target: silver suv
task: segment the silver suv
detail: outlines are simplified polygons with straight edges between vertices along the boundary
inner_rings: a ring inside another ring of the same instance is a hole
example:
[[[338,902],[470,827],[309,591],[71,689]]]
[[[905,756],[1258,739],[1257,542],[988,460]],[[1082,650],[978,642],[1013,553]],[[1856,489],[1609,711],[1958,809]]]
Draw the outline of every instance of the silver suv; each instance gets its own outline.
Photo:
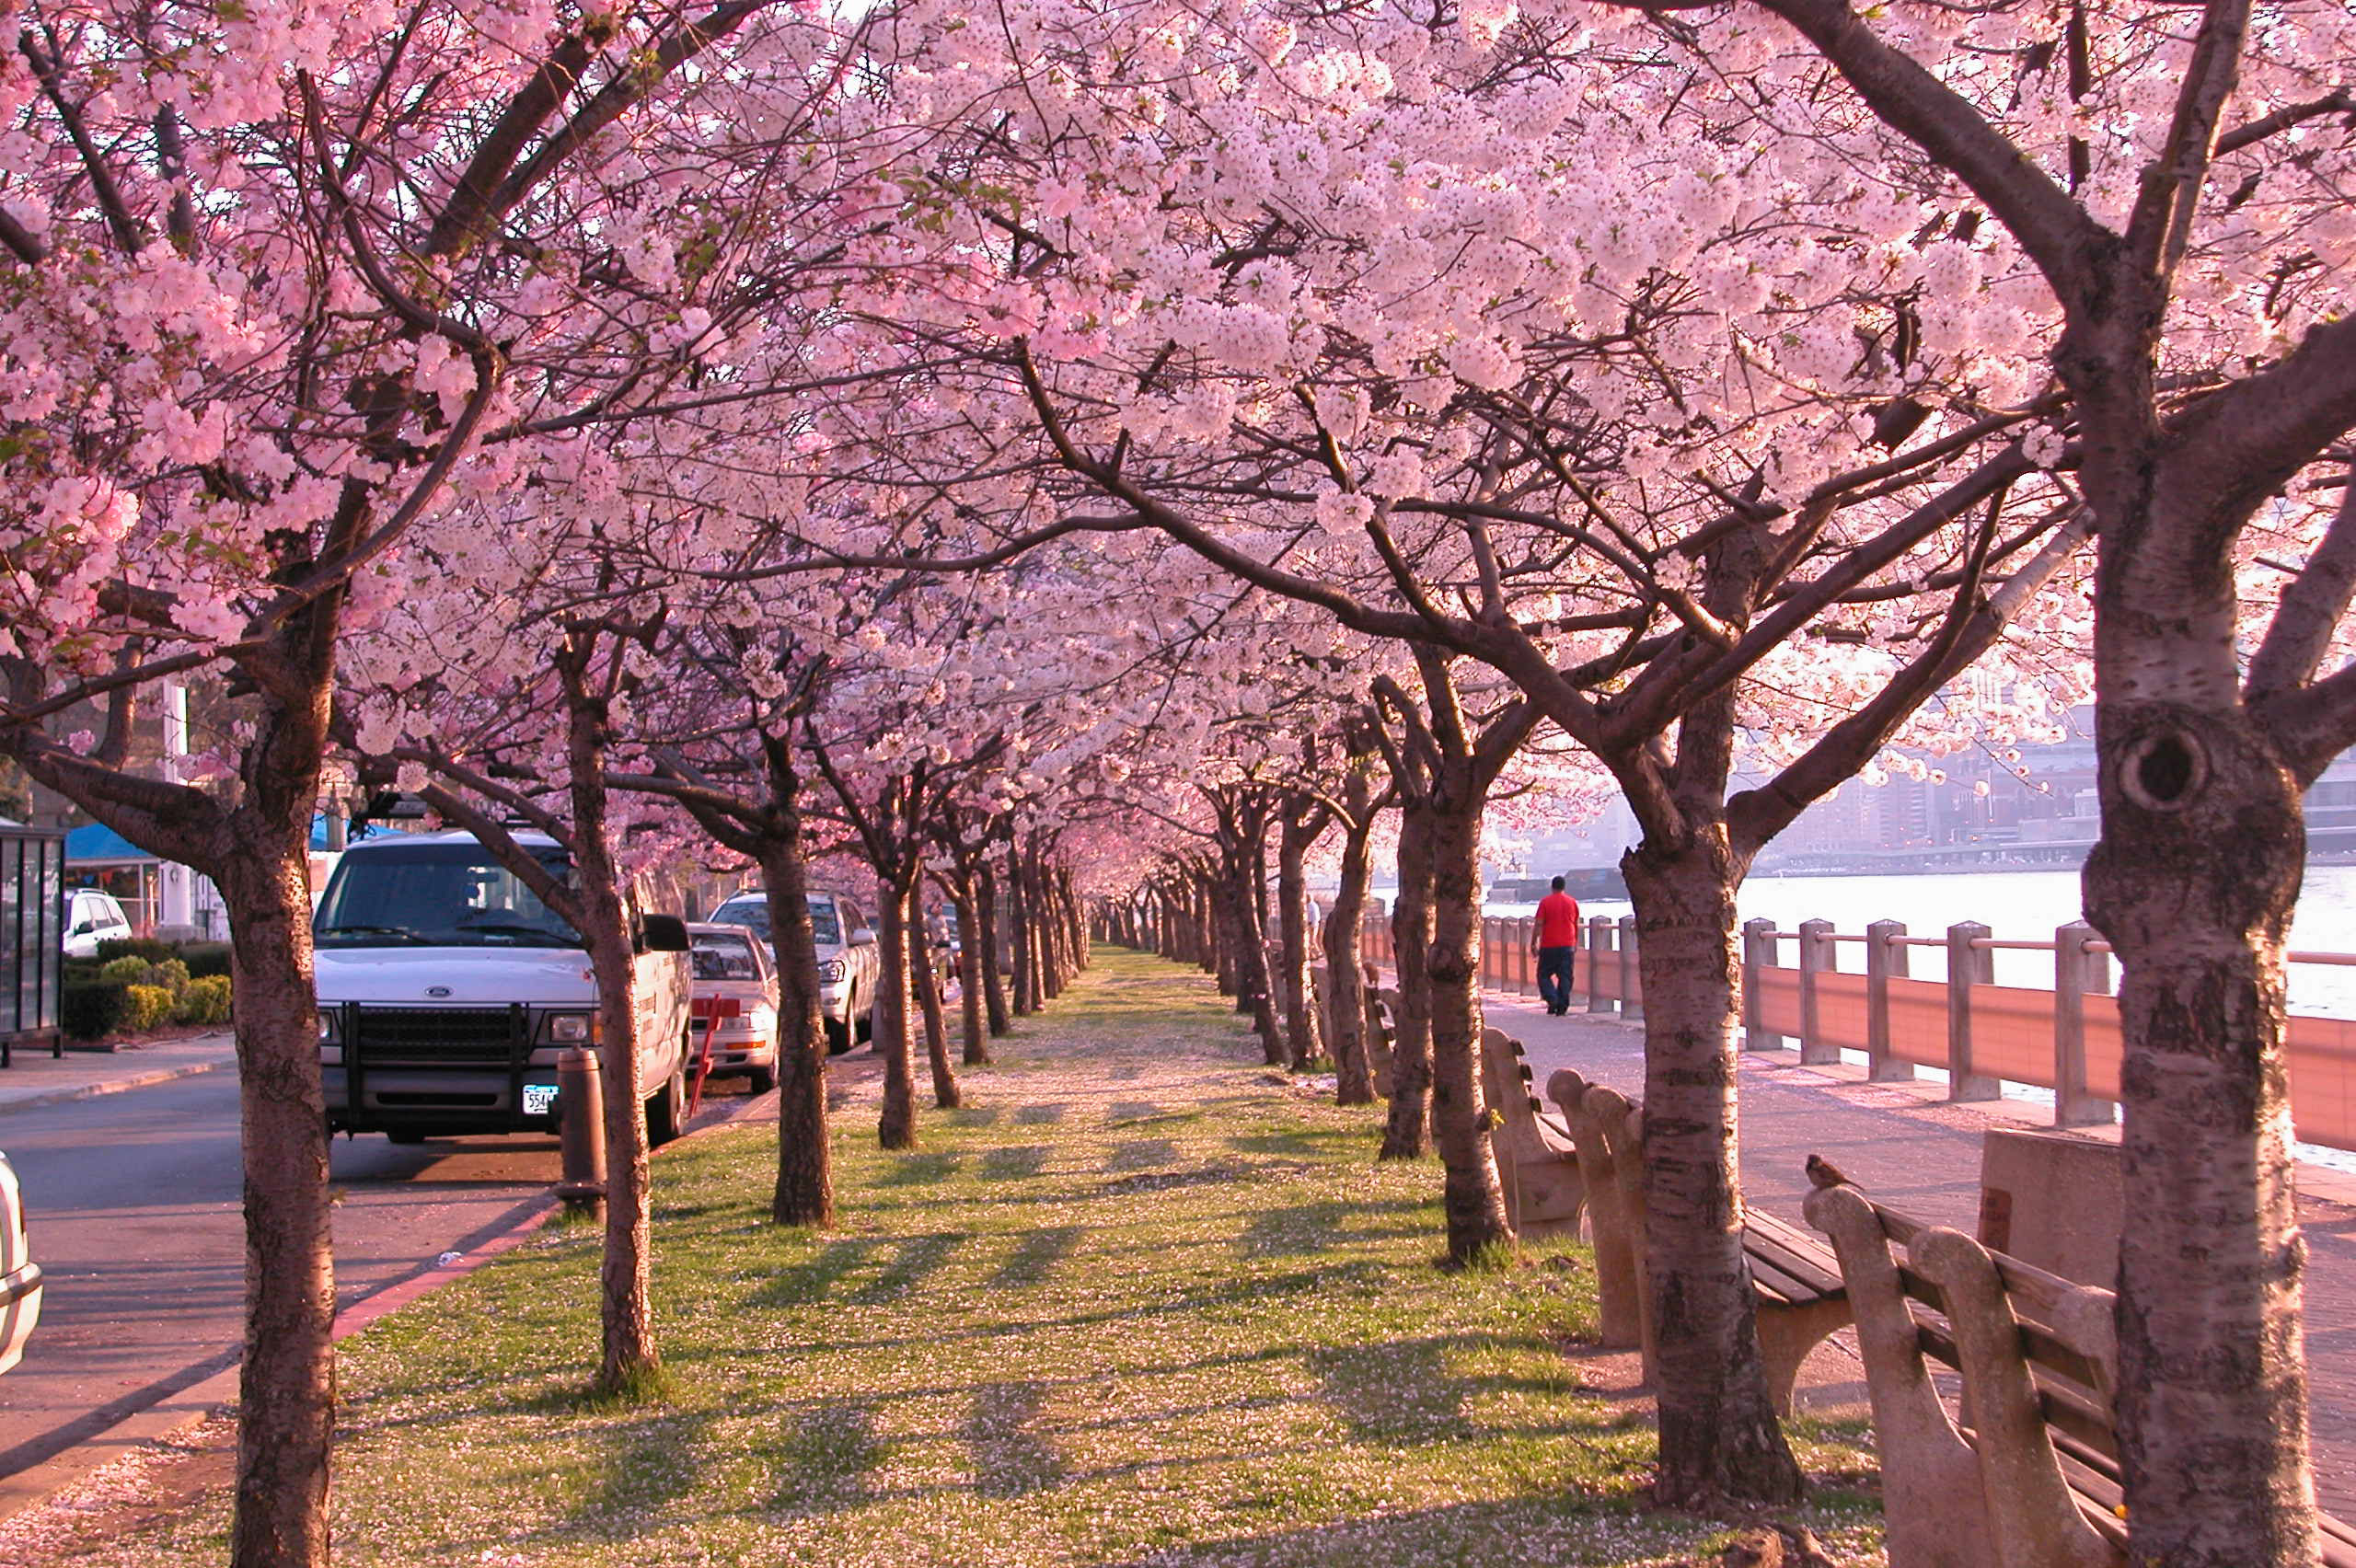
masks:
[[[873,933],[862,910],[847,894],[814,891],[807,897],[818,964],[821,1001],[831,1050],[838,1055],[872,1034],[872,1009],[879,975],[879,957]],[[710,916],[710,923],[744,926],[774,944],[768,896],[763,893],[744,893],[730,898]]]

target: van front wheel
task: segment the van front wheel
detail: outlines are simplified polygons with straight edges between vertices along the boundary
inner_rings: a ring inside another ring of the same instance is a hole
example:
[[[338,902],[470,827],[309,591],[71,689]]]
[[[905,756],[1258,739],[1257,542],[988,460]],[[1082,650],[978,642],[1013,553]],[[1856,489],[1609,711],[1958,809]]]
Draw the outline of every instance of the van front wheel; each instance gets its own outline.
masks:
[[[645,1108],[649,1148],[663,1147],[681,1135],[686,1119],[686,1095],[685,1070],[683,1066],[668,1078],[661,1090],[647,1101]]]

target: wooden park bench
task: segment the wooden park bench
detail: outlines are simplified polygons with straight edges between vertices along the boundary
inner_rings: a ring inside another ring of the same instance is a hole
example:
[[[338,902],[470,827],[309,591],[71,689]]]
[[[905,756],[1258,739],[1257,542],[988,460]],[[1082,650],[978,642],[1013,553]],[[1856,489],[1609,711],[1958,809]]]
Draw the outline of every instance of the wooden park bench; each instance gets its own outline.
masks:
[[[1551,1075],[1547,1088],[1573,1139],[1582,1174],[1596,1255],[1601,1334],[1605,1345],[1642,1349],[1648,1377],[1654,1362],[1654,1342],[1644,1249],[1646,1213],[1643,1176],[1641,1107],[1608,1087],[1591,1084],[1567,1068]],[[1837,1259],[1807,1231],[1755,1209],[1746,1214],[1743,1241],[1757,1303],[1758,1333],[1770,1391],[1778,1412],[1789,1414],[1798,1368],[1818,1343],[1850,1321],[1850,1309]]]
[[[1484,1029],[1483,1036],[1484,1087],[1490,1109],[1496,1113],[1489,1136],[1505,1193],[1507,1217],[1521,1237],[1578,1236],[1587,1192],[1571,1130],[1539,1101],[1521,1043],[1495,1029]]]
[[[1832,1239],[1854,1314],[1881,1466],[1889,1568],[2107,1568],[2128,1562],[2112,1403],[2118,1359],[2113,1292],[2069,1281],[1988,1248],[1959,1231],[1925,1225],[1874,1204],[1854,1185],[1843,1183],[1812,1191],[1804,1205],[1808,1221]],[[2356,1529],[2323,1516],[2324,1561],[2333,1568],[2356,1568]],[[1932,1360],[1960,1372],[1965,1425],[1953,1419],[1932,1379]]]

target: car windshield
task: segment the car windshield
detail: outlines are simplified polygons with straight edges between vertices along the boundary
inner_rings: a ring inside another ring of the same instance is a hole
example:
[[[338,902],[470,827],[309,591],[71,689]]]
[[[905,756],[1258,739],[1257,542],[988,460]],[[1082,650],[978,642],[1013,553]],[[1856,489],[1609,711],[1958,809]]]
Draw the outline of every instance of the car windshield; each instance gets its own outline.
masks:
[[[583,939],[526,886],[474,844],[440,842],[348,853],[339,866],[315,917],[314,934],[318,945],[337,947],[452,946],[581,947]],[[560,882],[571,882],[570,864],[552,852],[539,859]]]
[[[762,938],[773,940],[772,923],[766,899],[750,898],[730,901],[715,911],[711,918],[714,923],[738,925],[747,928]],[[814,940],[819,945],[841,945],[842,932],[835,904],[830,896],[812,894],[808,900]]]
[[[711,981],[751,981],[760,979],[756,959],[749,938],[699,932],[693,937],[692,960],[695,979]]]

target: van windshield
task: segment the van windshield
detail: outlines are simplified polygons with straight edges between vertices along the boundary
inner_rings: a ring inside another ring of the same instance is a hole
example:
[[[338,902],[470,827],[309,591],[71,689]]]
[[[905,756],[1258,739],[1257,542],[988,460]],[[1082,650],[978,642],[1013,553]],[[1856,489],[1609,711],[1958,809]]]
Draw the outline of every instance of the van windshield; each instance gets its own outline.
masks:
[[[472,844],[441,842],[349,853],[339,865],[314,919],[314,940],[322,947],[470,946],[581,947],[583,939],[525,884]],[[571,882],[571,865],[553,850],[538,858],[560,882]]]

